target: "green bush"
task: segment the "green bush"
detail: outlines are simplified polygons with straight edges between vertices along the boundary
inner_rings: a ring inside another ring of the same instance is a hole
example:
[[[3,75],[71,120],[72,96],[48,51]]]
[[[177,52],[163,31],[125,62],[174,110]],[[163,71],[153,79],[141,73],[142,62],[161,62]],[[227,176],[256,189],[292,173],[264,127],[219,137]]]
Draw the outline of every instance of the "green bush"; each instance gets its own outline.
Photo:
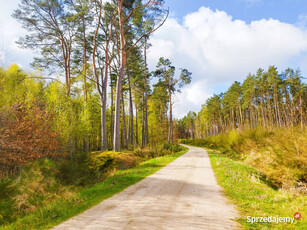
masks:
[[[116,168],[116,164],[118,159],[118,156],[120,153],[109,151],[100,152],[102,151],[96,151],[98,152],[93,152],[89,153],[88,157],[87,162],[89,169],[90,169],[96,172],[101,172],[105,173]]]
[[[179,152],[183,150],[183,147],[182,146],[178,144],[173,144],[165,143],[163,144],[162,145],[162,149],[169,153],[174,153]]]

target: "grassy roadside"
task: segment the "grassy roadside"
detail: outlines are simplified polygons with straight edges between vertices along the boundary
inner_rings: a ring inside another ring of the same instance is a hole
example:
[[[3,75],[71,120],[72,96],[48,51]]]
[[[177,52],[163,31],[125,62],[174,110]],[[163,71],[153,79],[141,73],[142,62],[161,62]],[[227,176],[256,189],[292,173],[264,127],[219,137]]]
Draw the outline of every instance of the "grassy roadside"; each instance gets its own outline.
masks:
[[[35,212],[17,220],[9,225],[0,227],[0,229],[48,229],[76,215],[110,197],[115,194],[120,192],[129,186],[137,182],[154,173],[174,160],[185,153],[187,149],[174,154],[156,158],[147,161],[133,168],[122,170],[118,170],[114,175],[90,188],[86,188],[79,192],[77,196],[74,196],[69,199],[57,199],[53,202],[40,208]]]
[[[240,214],[238,221],[245,229],[307,229],[307,196],[291,194],[291,193],[281,190],[276,190],[271,187],[269,182],[258,172],[253,168],[242,163],[231,159],[222,155],[217,151],[212,150],[208,150],[211,162],[213,168],[219,184],[225,189],[226,196],[238,207]],[[297,222],[295,219],[293,224],[285,223],[256,223],[252,224],[247,222],[247,216],[262,217],[276,216],[287,217],[292,217],[298,211],[302,217]]]

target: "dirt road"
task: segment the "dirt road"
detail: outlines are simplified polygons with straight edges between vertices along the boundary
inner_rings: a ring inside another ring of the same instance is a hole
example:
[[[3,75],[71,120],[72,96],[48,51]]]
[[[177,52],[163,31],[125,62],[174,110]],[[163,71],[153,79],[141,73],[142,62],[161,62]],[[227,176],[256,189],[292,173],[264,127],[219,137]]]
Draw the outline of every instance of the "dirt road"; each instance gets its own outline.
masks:
[[[104,229],[108,230],[115,229],[172,229],[176,230],[187,229],[237,229],[236,224],[231,219],[235,218],[237,213],[233,205],[229,204],[226,199],[221,193],[221,189],[216,182],[207,152],[200,148],[186,146],[191,150],[167,166],[157,172],[120,193],[108,199],[79,215],[74,217],[58,226],[54,229]]]

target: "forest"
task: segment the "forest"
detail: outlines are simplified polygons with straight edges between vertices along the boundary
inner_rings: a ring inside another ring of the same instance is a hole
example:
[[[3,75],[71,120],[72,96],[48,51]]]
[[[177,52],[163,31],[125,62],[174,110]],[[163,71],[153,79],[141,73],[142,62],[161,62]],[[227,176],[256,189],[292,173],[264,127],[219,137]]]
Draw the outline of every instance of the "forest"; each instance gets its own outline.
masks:
[[[295,70],[289,68],[280,73],[275,66],[270,66],[267,71],[259,68],[255,74],[249,74],[242,83],[235,81],[226,92],[215,95],[207,99],[201,110],[197,115],[195,112],[190,112],[183,118],[178,120],[177,131],[180,138],[196,138],[201,139],[206,137],[228,132],[232,130],[238,130],[255,129],[259,127],[269,130],[279,127],[294,127],[298,126],[303,130],[306,124],[307,110],[307,86],[299,69]]]
[[[168,9],[163,8],[163,1],[149,1],[145,4],[140,1],[91,1],[87,0],[63,1],[58,0],[50,1],[23,0],[12,16],[21,23],[28,33],[25,37],[21,37],[18,43],[21,47],[33,49],[39,54],[31,64],[38,71],[27,74],[15,65],[1,69],[1,90],[3,94],[1,101],[1,153],[1,171],[14,171],[20,164],[46,156],[57,156],[63,154],[74,155],[78,153],[113,149],[115,153],[123,149],[132,149],[137,147],[154,146],[164,142],[173,143],[172,95],[191,80],[191,73],[186,69],[180,69],[179,77],[175,75],[175,69],[170,60],[160,57],[156,70],[149,72],[147,65],[147,51],[150,47],[148,40],[152,33],[161,27],[168,16]]]
[[[306,194],[307,190],[307,136],[306,132],[307,110],[307,86],[299,69],[295,70],[288,68],[280,73],[275,66],[269,66],[267,71],[259,68],[255,74],[249,74],[242,83],[235,81],[226,92],[208,98],[199,113],[190,112],[184,117],[176,121],[176,132],[182,143],[190,144],[217,150],[227,157],[253,167],[264,176],[272,188]]]
[[[163,1],[150,0],[145,3],[140,0],[125,1],[81,0],[21,0],[12,17],[18,21],[28,33],[17,41],[19,46],[37,52],[31,64],[35,71],[25,71],[16,64],[0,68],[0,226],[13,223],[13,230],[27,227],[31,229],[40,226],[50,226],[56,223],[52,218],[51,223],[45,221],[48,215],[43,217],[35,217],[42,214],[41,209],[50,208],[57,213],[57,208],[62,207],[60,218],[79,213],[80,209],[70,207],[81,205],[85,209],[90,207],[98,199],[105,199],[105,194],[114,194],[152,173],[184,153],[186,149],[174,143],[173,128],[172,99],[175,93],[191,82],[192,73],[183,68],[174,66],[169,59],[162,57],[157,61],[155,70],[148,70],[147,53],[151,46],[149,40],[152,34],[161,27],[168,18],[169,10],[164,8]],[[95,192],[82,198],[83,191],[104,181],[112,177],[105,187],[102,194]],[[145,163],[155,157],[154,166],[148,167]],[[34,218],[42,222],[33,221],[26,216],[35,213]],[[28,222],[20,224],[19,220]],[[115,185],[115,177],[119,182]]]

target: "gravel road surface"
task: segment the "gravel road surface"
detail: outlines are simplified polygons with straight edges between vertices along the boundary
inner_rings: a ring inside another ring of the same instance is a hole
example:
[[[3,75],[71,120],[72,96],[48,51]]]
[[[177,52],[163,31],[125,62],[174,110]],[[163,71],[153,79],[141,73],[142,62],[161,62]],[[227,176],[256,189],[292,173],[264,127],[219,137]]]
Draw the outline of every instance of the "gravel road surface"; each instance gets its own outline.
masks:
[[[176,230],[187,229],[239,229],[238,225],[233,220],[237,217],[237,212],[235,208],[222,194],[222,190],[216,181],[207,152],[203,149],[194,147],[186,146],[190,149],[188,152],[154,174],[131,186],[121,192],[80,214],[66,221],[54,228],[55,230],[90,229],[104,229],[108,230],[115,229],[155,229],[159,230],[164,229],[172,229]]]

